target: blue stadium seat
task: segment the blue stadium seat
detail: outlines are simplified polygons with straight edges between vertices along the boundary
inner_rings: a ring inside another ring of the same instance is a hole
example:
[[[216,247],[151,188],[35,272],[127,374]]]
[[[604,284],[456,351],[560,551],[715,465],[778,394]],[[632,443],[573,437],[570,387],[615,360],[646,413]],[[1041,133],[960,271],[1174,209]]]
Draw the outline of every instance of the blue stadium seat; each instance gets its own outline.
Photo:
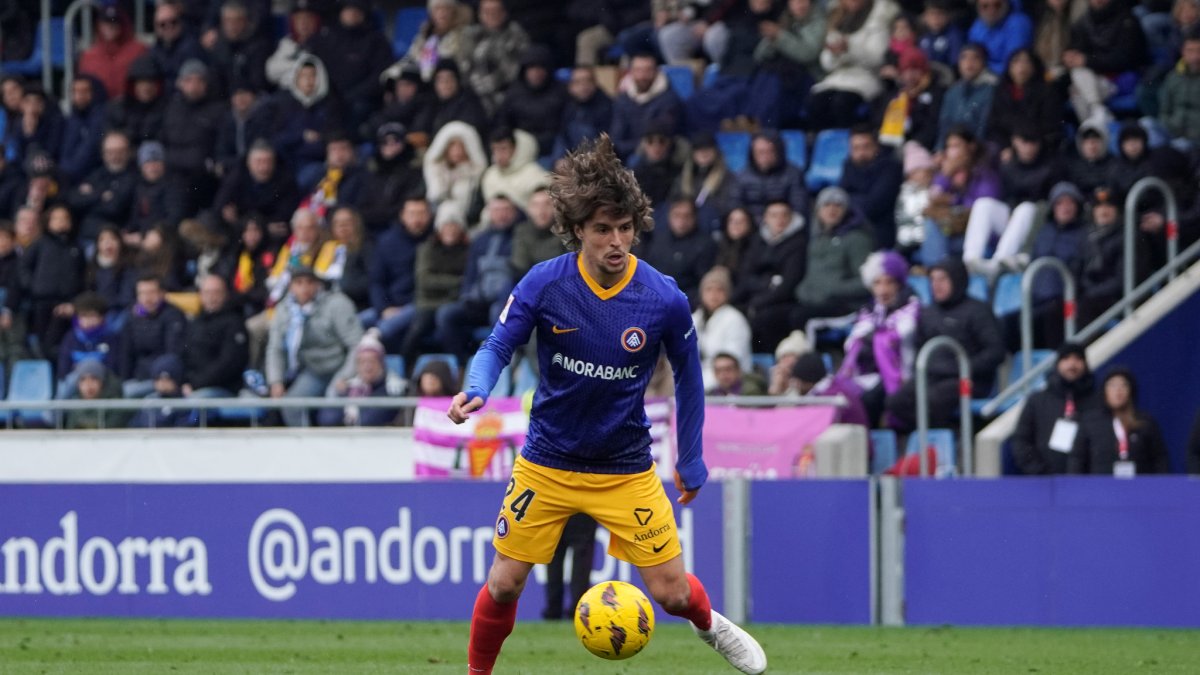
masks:
[[[475,342],[482,344],[490,335],[492,331],[492,327],[491,324],[477,328],[472,332],[472,337]]]
[[[715,63],[712,63],[704,68],[702,87],[706,89],[712,86],[717,80],[720,71],[719,64]]]
[[[988,280],[985,276],[979,275],[971,275],[969,279],[967,292],[968,296],[986,303],[989,301],[989,287]]]
[[[930,281],[928,277],[923,275],[910,275],[908,278],[908,285],[914,294],[919,298],[922,305],[929,305],[932,301],[932,297]]]
[[[521,359],[517,366],[514,377],[513,395],[524,395],[527,391],[535,390],[538,384],[538,379],[529,359]]]
[[[751,144],[751,135],[747,132],[717,132],[716,137],[717,144],[723,155],[726,166],[731,172],[738,173],[745,169],[748,161]]]
[[[21,61],[11,61],[0,64],[0,69],[6,74],[18,74],[30,77],[40,76],[43,64],[42,55],[43,36],[42,29],[42,23],[39,21],[34,33],[33,48],[29,57]],[[60,17],[50,18],[50,44],[51,64],[56,69],[60,69],[64,66],[65,44],[64,20]]]
[[[895,464],[897,460],[898,442],[896,433],[890,429],[876,429],[869,432],[872,453],[870,464],[870,472],[874,475],[878,475]]]
[[[406,364],[403,355],[389,354],[385,356],[385,363],[387,371],[401,378],[406,377]]]
[[[665,65],[661,67],[669,81],[672,88],[680,98],[685,101],[693,95],[695,87],[695,74],[689,66],[679,65]]]
[[[556,70],[555,72],[555,76],[557,80],[564,83],[569,81],[572,71],[572,69],[568,67],[564,67]]]
[[[788,162],[803,171],[807,165],[807,138],[804,131],[796,130],[784,130],[780,132],[785,147],[786,157]]]
[[[849,152],[849,129],[827,129],[817,135],[814,145],[811,160],[806,176],[807,185],[810,191],[815,192],[827,186],[836,185],[840,180],[844,164]]]
[[[52,368],[50,362],[45,360],[21,360],[14,363],[7,400],[15,402],[43,402],[53,400],[53,387]],[[53,426],[53,418],[50,411],[21,409],[15,412],[17,417],[25,426]]]
[[[937,458],[936,469],[936,477],[954,476],[957,472],[956,465],[956,442],[954,432],[948,429],[928,429],[927,441],[935,450]],[[915,431],[909,436],[906,447],[906,455],[912,455],[918,452],[919,435]]]
[[[834,371],[834,360],[832,354],[826,352],[821,353],[822,360],[827,372],[832,374]]]
[[[754,367],[760,370],[765,374],[769,374],[772,368],[775,364],[775,358],[773,353],[754,353],[752,356],[752,363]]]
[[[451,372],[451,379],[457,381],[460,379],[460,365],[458,359],[455,355],[446,353],[428,353],[418,357],[413,367],[412,373],[414,377],[418,375],[428,363],[440,360],[449,364]]]
[[[1000,276],[996,284],[993,300],[993,312],[998,317],[1006,316],[1020,311],[1022,301],[1021,292],[1021,275],[1014,273],[1008,273]]]
[[[400,8],[396,14],[393,29],[392,45],[394,56],[398,58],[403,57],[407,52],[413,40],[417,35],[422,25],[428,18],[428,11],[424,6]]]

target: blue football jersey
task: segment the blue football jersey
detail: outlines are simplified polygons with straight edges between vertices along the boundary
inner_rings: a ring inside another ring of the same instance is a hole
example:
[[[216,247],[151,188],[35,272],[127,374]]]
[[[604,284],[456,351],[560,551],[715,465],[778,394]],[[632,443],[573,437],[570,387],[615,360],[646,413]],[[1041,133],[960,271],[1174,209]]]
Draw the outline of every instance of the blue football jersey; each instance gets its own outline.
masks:
[[[590,473],[637,473],[651,468],[649,423],[644,408],[645,391],[663,347],[672,366],[676,385],[678,456],[676,468],[688,489],[700,488],[708,476],[700,451],[704,409],[703,389],[696,334],[688,301],[673,280],[631,255],[625,278],[607,290],[588,276],[577,253],[569,253],[534,266],[515,288],[489,337],[481,347],[468,374],[465,393],[486,399],[503,367],[510,362],[512,354],[535,330],[541,379],[536,390],[523,456],[529,461],[553,468]]]

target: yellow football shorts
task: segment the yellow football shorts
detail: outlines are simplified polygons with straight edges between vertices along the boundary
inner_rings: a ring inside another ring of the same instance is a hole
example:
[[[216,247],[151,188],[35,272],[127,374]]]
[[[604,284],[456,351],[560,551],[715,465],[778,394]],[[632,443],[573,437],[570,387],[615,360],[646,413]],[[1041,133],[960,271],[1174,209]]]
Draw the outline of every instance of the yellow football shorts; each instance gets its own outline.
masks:
[[[547,563],[552,559],[566,520],[579,511],[588,514],[611,533],[608,554],[639,567],[647,567],[667,562],[681,553],[672,505],[654,468],[635,474],[596,474],[567,471],[541,466],[517,457],[497,521],[493,540],[495,548],[506,556],[529,563]]]

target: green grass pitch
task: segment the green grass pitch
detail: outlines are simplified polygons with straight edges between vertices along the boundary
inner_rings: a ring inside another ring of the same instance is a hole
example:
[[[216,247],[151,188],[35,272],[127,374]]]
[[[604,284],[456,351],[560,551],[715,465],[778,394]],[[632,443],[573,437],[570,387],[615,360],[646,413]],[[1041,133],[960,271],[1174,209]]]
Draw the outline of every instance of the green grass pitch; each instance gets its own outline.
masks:
[[[0,674],[44,673],[133,674],[205,673],[289,674],[328,673],[465,673],[466,623],[406,622],[123,620],[0,619]],[[1200,631],[1123,629],[1072,630],[1066,629],[888,628],[760,625],[750,627],[767,651],[772,673],[951,673],[959,675],[982,673],[1059,675],[1109,673],[1200,673]],[[583,673],[630,674],[734,673],[720,658],[679,623],[660,625],[645,652],[627,661],[609,662],[593,657],[578,644],[570,623],[519,623],[498,663],[497,674]]]

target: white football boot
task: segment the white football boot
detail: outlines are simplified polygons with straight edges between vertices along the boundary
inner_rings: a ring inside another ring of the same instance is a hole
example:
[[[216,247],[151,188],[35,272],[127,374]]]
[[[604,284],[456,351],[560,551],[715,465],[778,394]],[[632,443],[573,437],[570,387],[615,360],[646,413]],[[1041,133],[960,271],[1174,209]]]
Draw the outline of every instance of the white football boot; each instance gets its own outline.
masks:
[[[712,647],[733,666],[746,675],[759,675],[767,669],[767,659],[764,651],[756,640],[744,630],[714,610],[710,610],[711,614],[711,623],[710,630],[704,632],[692,623],[692,628],[701,639]]]

